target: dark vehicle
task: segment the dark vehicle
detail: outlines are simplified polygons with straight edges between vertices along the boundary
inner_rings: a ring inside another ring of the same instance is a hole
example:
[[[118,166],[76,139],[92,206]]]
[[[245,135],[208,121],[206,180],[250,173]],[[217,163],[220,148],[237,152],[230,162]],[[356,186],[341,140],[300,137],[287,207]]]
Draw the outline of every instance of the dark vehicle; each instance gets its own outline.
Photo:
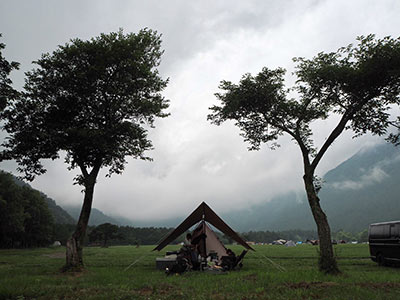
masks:
[[[391,221],[393,222],[374,223],[369,226],[369,247],[370,251],[371,259],[376,262],[380,265],[386,265],[392,263],[400,263],[400,221]]]

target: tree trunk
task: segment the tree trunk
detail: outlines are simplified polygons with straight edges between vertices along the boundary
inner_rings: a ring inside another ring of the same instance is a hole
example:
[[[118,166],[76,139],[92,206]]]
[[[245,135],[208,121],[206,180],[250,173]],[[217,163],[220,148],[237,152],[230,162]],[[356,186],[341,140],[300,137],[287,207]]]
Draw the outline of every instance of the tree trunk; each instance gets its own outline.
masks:
[[[84,200],[81,211],[79,219],[75,231],[72,235],[67,241],[66,246],[66,264],[63,269],[64,271],[68,271],[72,270],[77,271],[81,271],[84,266],[82,253],[84,240],[87,228],[91,210],[93,198],[94,191],[94,187],[96,182],[97,173],[94,175],[89,175],[85,180],[85,185]]]
[[[320,200],[316,193],[315,188],[313,182],[313,176],[307,173],[303,177],[307,194],[307,196],[312,213],[317,226],[318,235],[319,239],[320,254],[319,261],[319,269],[324,272],[331,274],[336,274],[340,272],[338,268],[336,260],[334,254],[332,245],[330,227],[326,215],[323,211],[320,205]]]

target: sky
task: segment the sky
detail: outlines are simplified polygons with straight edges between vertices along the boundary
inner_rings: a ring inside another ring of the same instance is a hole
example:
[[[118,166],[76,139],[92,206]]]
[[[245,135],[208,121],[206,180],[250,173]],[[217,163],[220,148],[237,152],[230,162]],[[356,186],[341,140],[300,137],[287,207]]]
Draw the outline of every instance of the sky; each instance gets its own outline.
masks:
[[[100,173],[95,190],[93,206],[109,215],[126,217],[132,221],[159,220],[185,216],[205,200],[217,213],[224,213],[268,201],[281,194],[290,192],[303,193],[301,154],[299,148],[285,135],[279,140],[281,147],[273,151],[264,146],[258,151],[248,151],[237,127],[231,121],[216,127],[208,122],[209,107],[218,103],[214,95],[221,80],[238,81],[244,73],[256,74],[265,66],[272,68],[282,67],[287,70],[286,83],[289,88],[294,82],[292,57],[310,58],[320,52],[334,51],[355,41],[357,36],[373,33],[379,38],[390,35],[394,37],[400,36],[400,0],[371,1],[367,0],[285,1],[262,0],[258,1],[191,1],[187,0],[161,1],[51,0],[1,0],[0,5],[0,23],[1,41],[7,45],[3,53],[6,59],[21,62],[20,70],[12,73],[15,88],[22,89],[25,73],[33,68],[32,62],[45,53],[53,51],[73,38],[89,39],[103,33],[116,32],[120,27],[126,32],[136,32],[145,26],[162,34],[164,54],[159,68],[161,76],[170,80],[163,94],[170,102],[169,117],[157,121],[149,133],[155,149],[146,153],[155,160],[151,162],[129,159],[124,174],[106,178],[106,169]],[[82,187],[72,185],[75,171],[68,171],[65,163],[60,159],[56,161],[46,161],[47,173],[35,179],[31,185],[47,194],[62,206],[82,205]],[[320,176],[365,147],[382,142],[381,138],[369,136],[353,139],[350,131],[342,134],[325,155],[316,172]],[[315,144],[320,145],[338,120],[333,117],[313,125]],[[1,162],[0,168],[17,175],[14,162]]]

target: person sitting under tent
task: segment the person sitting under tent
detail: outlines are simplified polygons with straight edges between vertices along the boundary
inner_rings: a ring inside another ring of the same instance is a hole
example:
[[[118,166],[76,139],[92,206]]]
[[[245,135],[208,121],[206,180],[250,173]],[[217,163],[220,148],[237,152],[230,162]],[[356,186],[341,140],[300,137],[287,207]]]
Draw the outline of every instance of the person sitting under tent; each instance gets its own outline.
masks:
[[[184,241],[184,245],[189,246],[192,244],[192,237],[191,233],[187,233],[185,238]]]
[[[192,267],[193,268],[197,268],[198,260],[198,256],[197,245],[193,242],[191,233],[187,233],[186,237],[184,241],[184,247],[183,251],[188,253],[190,258],[189,263]]]

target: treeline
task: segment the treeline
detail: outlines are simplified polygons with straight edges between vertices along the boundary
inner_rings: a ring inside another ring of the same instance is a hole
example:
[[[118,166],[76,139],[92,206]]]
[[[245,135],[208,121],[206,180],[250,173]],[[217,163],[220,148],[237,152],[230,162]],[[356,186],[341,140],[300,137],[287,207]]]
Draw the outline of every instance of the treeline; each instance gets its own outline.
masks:
[[[173,228],[160,228],[154,227],[142,228],[138,228],[127,226],[119,226],[108,223],[106,223],[89,229],[88,240],[88,244],[105,246],[116,245],[154,245],[161,241]],[[305,230],[290,230],[281,232],[267,231],[251,231],[240,235],[246,240],[259,243],[270,243],[275,240],[282,239],[300,241],[304,241],[307,239],[317,239],[317,234],[315,231]],[[232,239],[216,231],[216,234],[223,244],[230,244],[234,242]],[[175,240],[175,243],[179,243],[184,240],[185,234],[183,234]]]
[[[352,233],[341,230],[337,231],[332,234],[333,239],[338,241],[343,240],[347,242],[357,241],[358,242],[367,242],[368,240],[368,230],[366,229],[362,231],[357,233]]]
[[[109,238],[108,243],[110,245],[155,245],[173,229],[169,228],[161,227],[162,228],[153,227],[143,228],[127,226],[120,226],[112,225],[117,227],[116,232]],[[105,233],[96,234],[94,238],[90,239],[96,229],[110,223],[106,223],[89,229],[89,242],[104,242],[104,237],[107,233],[107,228],[104,229]],[[182,238],[180,241],[184,239]]]

